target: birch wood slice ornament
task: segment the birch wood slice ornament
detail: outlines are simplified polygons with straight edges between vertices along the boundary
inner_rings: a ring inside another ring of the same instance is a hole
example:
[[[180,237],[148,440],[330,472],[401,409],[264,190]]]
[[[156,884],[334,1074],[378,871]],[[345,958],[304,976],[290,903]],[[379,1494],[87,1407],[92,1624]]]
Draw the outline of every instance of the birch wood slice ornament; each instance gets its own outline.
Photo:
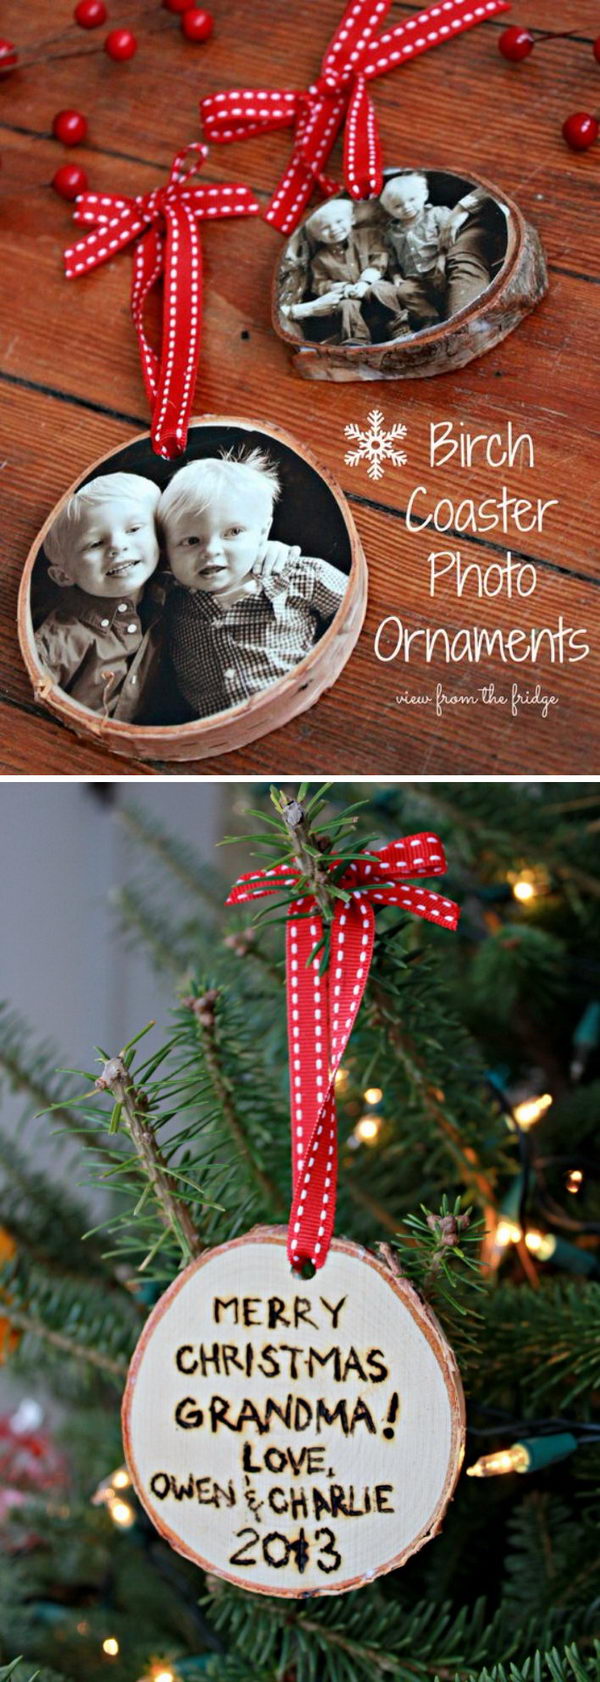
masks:
[[[185,453],[172,462],[158,457],[146,432],[99,461],[71,486],[47,519],[27,558],[19,595],[19,640],[37,701],[80,735],[100,741],[113,752],[145,760],[200,760],[244,746],[308,709],[338,678],[358,638],[366,609],[367,569],[358,534],[342,491],[308,451],[284,430],[239,417],[206,416],[191,422]]]
[[[292,1597],[350,1591],[401,1565],[439,1530],[463,1461],[465,1405],[456,1361],[433,1314],[391,1265],[352,1242],[334,1238],[324,1267],[308,1280],[292,1272],[286,1256],[286,1228],[259,1228],[200,1257],[179,1276],[151,1313],[131,1363],[123,1405],[124,1445],[133,1486],[155,1527],[174,1548],[206,1570],[253,1592]]]
[[[380,196],[356,202],[342,192],[308,216],[287,242],[276,271],[273,295],[273,326],[294,353],[294,369],[307,379],[336,381],[423,378],[450,371],[483,354],[509,334],[544,295],[548,282],[540,237],[507,195],[474,175],[438,169],[386,169]]]

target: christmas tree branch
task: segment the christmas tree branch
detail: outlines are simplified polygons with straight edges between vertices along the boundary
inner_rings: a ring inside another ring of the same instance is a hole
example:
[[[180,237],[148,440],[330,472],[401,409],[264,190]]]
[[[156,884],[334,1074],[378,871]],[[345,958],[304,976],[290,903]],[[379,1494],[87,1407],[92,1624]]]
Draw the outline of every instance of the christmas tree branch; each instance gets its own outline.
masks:
[[[345,1188],[352,1200],[359,1206],[365,1209],[381,1227],[393,1234],[397,1233],[398,1222],[381,1201],[372,1195],[359,1179],[355,1168],[347,1165],[341,1160],[339,1170],[340,1178],[343,1177]]]
[[[135,888],[127,886],[114,892],[110,900],[118,916],[121,927],[127,934],[137,936],[144,944],[159,972],[170,974],[178,982],[186,966],[177,949],[177,942],[173,937],[173,917],[163,922],[153,907],[146,903]]]
[[[72,1107],[66,1099],[58,1098],[51,1081],[56,1075],[55,1065],[51,1063],[51,1053],[47,1046],[32,1048],[27,1029],[14,1015],[9,1015],[6,1005],[0,1005],[0,1072],[4,1070],[13,1091],[23,1094],[32,1100],[32,1105],[38,1114],[52,1112],[60,1127],[71,1133],[85,1146],[112,1161],[112,1156],[99,1135],[81,1127],[76,1111],[78,1100],[74,1099]],[[23,1055],[23,1050],[32,1060],[28,1066]]]
[[[358,1658],[365,1667],[371,1667],[380,1673],[398,1677],[399,1673],[399,1664],[397,1659],[369,1645],[364,1645],[352,1637],[343,1635],[339,1630],[329,1629],[307,1617],[302,1617],[302,1629],[316,1636],[320,1644],[325,1643],[330,1647],[337,1648],[352,1655],[354,1659]],[[403,1659],[402,1667],[418,1676],[429,1670],[426,1665],[412,1665]],[[438,1666],[432,1666],[430,1671],[435,1672]]]
[[[86,1363],[121,1380],[127,1373],[127,1361],[114,1359],[95,1348],[82,1345],[67,1335],[51,1328],[24,1310],[14,1307],[10,1302],[2,1301],[2,1314],[15,1329],[30,1334],[75,1359]]]
[[[153,1128],[148,1118],[149,1103],[145,1093],[134,1085],[123,1057],[119,1056],[106,1062],[96,1084],[98,1091],[110,1091],[119,1106],[138,1156],[155,1196],[160,1220],[166,1229],[172,1231],[178,1242],[185,1260],[190,1260],[199,1255],[203,1247],[200,1237],[188,1207],[178,1194],[176,1178],[169,1169],[158,1146]]]
[[[282,966],[260,947],[256,939],[256,930],[251,926],[224,936],[223,941],[223,946],[241,959],[251,958],[265,972],[280,990],[284,982]]]
[[[316,846],[304,806],[294,799],[287,801],[280,795],[278,809],[288,834],[292,854],[306,883],[308,893],[313,895],[325,920],[330,922],[335,909],[335,896],[332,892],[329,868],[324,869],[321,863],[320,849]]]
[[[450,1155],[457,1166],[464,1184],[476,1193],[486,1214],[496,1217],[496,1200],[494,1186],[480,1164],[475,1149],[463,1142],[459,1128],[446,1114],[438,1090],[432,1087],[425,1067],[417,1053],[411,1038],[401,1024],[395,1012],[391,1009],[383,981],[372,976],[368,988],[367,1009],[372,1025],[383,1031],[418,1094],[426,1115],[440,1134]]]
[[[267,1200],[268,1204],[279,1214],[285,1213],[285,1205],[279,1187],[257,1160],[245,1127],[235,1103],[232,1085],[222,1066],[219,1051],[216,1020],[217,990],[212,989],[203,995],[185,997],[182,1002],[194,1016],[204,1061],[221,1113],[236,1147],[247,1166],[256,1184]]]
[[[145,812],[133,805],[128,805],[120,810],[120,819],[135,841],[141,843],[163,865],[188,893],[195,895],[215,909],[220,903],[214,889],[214,881],[204,863],[200,863],[190,848],[163,828]]]

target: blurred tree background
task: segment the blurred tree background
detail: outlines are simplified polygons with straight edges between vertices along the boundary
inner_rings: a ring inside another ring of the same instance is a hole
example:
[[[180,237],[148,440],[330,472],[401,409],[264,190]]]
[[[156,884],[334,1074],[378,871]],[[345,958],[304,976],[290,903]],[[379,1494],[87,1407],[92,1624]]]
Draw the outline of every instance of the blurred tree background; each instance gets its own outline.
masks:
[[[6,1089],[21,1096],[22,1119],[10,1140],[0,1135],[0,1362],[21,1384],[21,1399],[0,1414],[0,1678],[45,1682],[182,1682],[203,1676],[223,1682],[422,1682],[429,1677],[532,1682],[580,1682],[598,1676],[598,1482],[600,1431],[592,1412],[600,1365],[598,1118],[600,1106],[600,791],[596,783],[336,784],[302,792],[315,860],[426,829],[441,834],[450,866],[441,886],[463,906],[458,934],[450,936],[392,908],[380,910],[371,980],[337,1085],[341,1153],[336,1231],[373,1247],[383,1239],[396,1246],[401,1267],[429,1297],[459,1358],[468,1400],[467,1467],[439,1536],[401,1570],[356,1593],[287,1603],[235,1590],[181,1559],[152,1531],[124,1471],[118,1412],[129,1358],[150,1307],[187,1259],[184,1230],[165,1221],[118,1107],[96,1088],[95,1024],[90,1021],[88,1070],[65,1074],[73,1050],[50,1050],[6,1002],[0,1021],[0,1069]],[[236,844],[216,853],[213,865],[131,803],[114,811],[130,837],[131,877],[113,901],[123,940],[138,947],[171,983],[173,1008],[128,1050],[132,1081],[147,1103],[147,1124],[204,1245],[224,1241],[262,1220],[285,1222],[291,1193],[283,926],[223,907],[233,878],[290,851],[266,787],[231,784],[228,795]],[[59,1168],[65,1141],[78,1140],[107,1218],[95,1232],[86,1190],[40,1166],[40,1146],[52,1130]],[[425,1218],[470,1209],[471,1227],[440,1254],[440,1229]],[[209,993],[212,1005],[203,1022],[189,1001]]]

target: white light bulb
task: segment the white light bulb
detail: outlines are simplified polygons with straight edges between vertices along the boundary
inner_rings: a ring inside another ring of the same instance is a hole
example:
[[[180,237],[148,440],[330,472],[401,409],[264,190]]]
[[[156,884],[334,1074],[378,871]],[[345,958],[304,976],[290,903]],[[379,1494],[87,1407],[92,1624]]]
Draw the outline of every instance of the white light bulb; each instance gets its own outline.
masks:
[[[491,1476],[504,1475],[514,1471],[522,1473],[528,1471],[530,1464],[530,1456],[523,1444],[515,1443],[508,1449],[482,1456],[473,1466],[467,1468],[467,1476],[481,1478]]]
[[[109,1511],[114,1523],[124,1529],[130,1528],[135,1522],[135,1511],[129,1504],[119,1499],[113,1499],[109,1504]]]
[[[525,1243],[528,1251],[542,1261],[550,1260],[556,1249],[556,1239],[554,1235],[531,1229],[525,1233]]]
[[[507,1218],[501,1217],[498,1222],[494,1236],[494,1244],[502,1248],[506,1248],[509,1243],[518,1243],[522,1236],[522,1231],[520,1226],[515,1222]]]
[[[365,1114],[358,1121],[354,1130],[354,1137],[362,1143],[372,1144],[377,1138],[380,1131],[381,1122],[379,1118],[373,1115]]]
[[[533,882],[528,878],[524,876],[519,878],[514,882],[512,891],[515,898],[522,903],[529,903],[535,896],[536,891]]]
[[[522,1129],[526,1130],[540,1120],[552,1105],[553,1100],[551,1094],[546,1093],[524,1100],[513,1107],[513,1115],[515,1120]]]

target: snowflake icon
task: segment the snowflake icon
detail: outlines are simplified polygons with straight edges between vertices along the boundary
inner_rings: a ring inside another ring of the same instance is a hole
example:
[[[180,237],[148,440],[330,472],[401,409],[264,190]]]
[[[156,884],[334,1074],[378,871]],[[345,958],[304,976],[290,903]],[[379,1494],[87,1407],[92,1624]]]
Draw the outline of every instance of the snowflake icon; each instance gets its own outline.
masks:
[[[405,466],[408,458],[405,451],[397,448],[398,443],[406,437],[407,427],[402,423],[397,423],[385,430],[383,412],[375,408],[367,416],[368,430],[363,430],[354,423],[345,426],[344,433],[357,447],[347,452],[344,459],[349,466],[356,467],[363,460],[369,462],[368,475],[372,480],[380,480],[384,474],[386,461],[397,467]]]

